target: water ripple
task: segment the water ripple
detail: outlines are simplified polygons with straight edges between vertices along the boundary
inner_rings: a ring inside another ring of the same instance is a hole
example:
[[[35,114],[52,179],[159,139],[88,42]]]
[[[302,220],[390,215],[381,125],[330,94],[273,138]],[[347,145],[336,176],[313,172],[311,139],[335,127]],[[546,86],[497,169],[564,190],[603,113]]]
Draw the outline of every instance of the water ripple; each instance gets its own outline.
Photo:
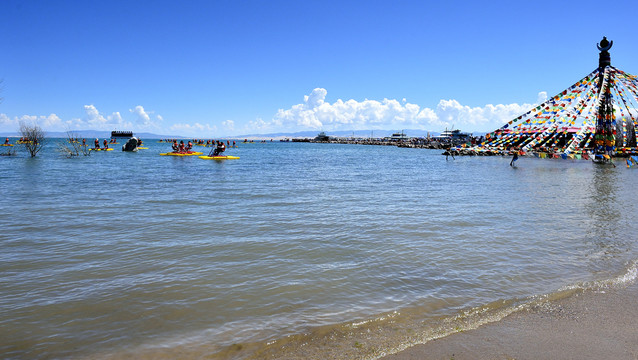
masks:
[[[379,147],[281,143],[249,144],[233,150],[242,159],[235,162],[208,162],[193,158],[175,159],[158,156],[165,146],[154,142],[146,152],[99,154],[85,158],[67,159],[44,153],[41,158],[3,157],[3,181],[12,183],[4,192],[3,214],[21,214],[0,219],[3,231],[0,276],[0,336],[5,341],[0,350],[9,357],[105,357],[144,352],[142,348],[211,345],[216,351],[232,344],[270,340],[352,321],[365,328],[366,320],[401,308],[420,314],[447,314],[462,308],[544,293],[578,281],[612,277],[636,256],[633,194],[637,178],[624,168],[604,169],[580,162],[522,159],[517,170],[508,166],[508,158],[459,158],[450,162],[434,151]]]

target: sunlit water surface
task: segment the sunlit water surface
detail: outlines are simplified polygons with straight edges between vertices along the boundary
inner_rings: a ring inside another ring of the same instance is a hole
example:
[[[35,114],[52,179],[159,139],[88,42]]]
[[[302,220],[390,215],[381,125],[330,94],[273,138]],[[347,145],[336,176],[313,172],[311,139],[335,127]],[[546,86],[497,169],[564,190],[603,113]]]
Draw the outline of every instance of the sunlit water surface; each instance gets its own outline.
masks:
[[[20,150],[17,156],[0,158],[2,189],[0,228],[0,352],[6,357],[29,358],[137,357],[196,358],[212,355],[222,358],[269,357],[318,358],[330,352],[334,358],[375,357],[421,338],[430,323],[475,307],[498,303],[505,307],[517,300],[558,291],[572,284],[616,278],[627,272],[636,256],[635,190],[638,186],[638,170],[595,166],[592,162],[521,158],[513,168],[506,157],[461,157],[446,159],[439,151],[370,146],[291,143],[241,144],[226,151],[242,159],[222,162],[159,156],[171,146],[147,139],[148,150],[132,153],[116,151],[69,159],[55,153],[55,140],[33,160]],[[378,338],[367,338],[373,321]]]

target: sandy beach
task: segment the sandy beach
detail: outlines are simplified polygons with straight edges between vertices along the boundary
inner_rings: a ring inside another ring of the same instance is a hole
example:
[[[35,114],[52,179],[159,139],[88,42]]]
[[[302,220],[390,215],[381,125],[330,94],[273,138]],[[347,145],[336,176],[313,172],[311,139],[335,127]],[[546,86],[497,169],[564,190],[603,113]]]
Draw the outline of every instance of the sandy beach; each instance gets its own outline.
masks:
[[[527,310],[514,313],[500,321],[483,326],[477,329],[458,333],[420,345],[415,346],[396,354],[385,357],[386,360],[440,359],[450,360],[479,359],[638,359],[638,285],[634,282],[623,288],[607,288],[595,291],[588,290],[560,300],[546,303]]]

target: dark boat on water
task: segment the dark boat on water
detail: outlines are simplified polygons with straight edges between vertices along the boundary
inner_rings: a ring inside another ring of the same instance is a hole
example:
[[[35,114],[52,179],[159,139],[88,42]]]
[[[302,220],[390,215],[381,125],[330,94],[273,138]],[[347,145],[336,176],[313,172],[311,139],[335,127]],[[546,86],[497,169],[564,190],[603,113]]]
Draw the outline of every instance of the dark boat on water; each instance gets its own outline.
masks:
[[[327,135],[322,131],[315,137],[315,141],[324,142],[330,141],[330,137]]]
[[[114,138],[128,138],[133,137],[133,132],[131,131],[112,131],[111,133],[111,137]]]

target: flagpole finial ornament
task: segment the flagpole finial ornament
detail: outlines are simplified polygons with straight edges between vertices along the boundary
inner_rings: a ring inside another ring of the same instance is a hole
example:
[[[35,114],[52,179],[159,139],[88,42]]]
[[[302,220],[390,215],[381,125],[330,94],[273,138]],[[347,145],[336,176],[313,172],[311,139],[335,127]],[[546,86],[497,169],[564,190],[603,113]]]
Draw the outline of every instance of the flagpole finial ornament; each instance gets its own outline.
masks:
[[[612,47],[613,43],[613,41],[608,41],[605,36],[603,38],[597,46],[598,50],[602,52],[603,51],[607,51]]]
[[[610,66],[611,62],[610,55],[608,51],[613,45],[613,41],[609,41],[604,37],[597,46],[598,50],[600,51],[599,56],[599,67],[602,77],[602,73],[606,66]]]

